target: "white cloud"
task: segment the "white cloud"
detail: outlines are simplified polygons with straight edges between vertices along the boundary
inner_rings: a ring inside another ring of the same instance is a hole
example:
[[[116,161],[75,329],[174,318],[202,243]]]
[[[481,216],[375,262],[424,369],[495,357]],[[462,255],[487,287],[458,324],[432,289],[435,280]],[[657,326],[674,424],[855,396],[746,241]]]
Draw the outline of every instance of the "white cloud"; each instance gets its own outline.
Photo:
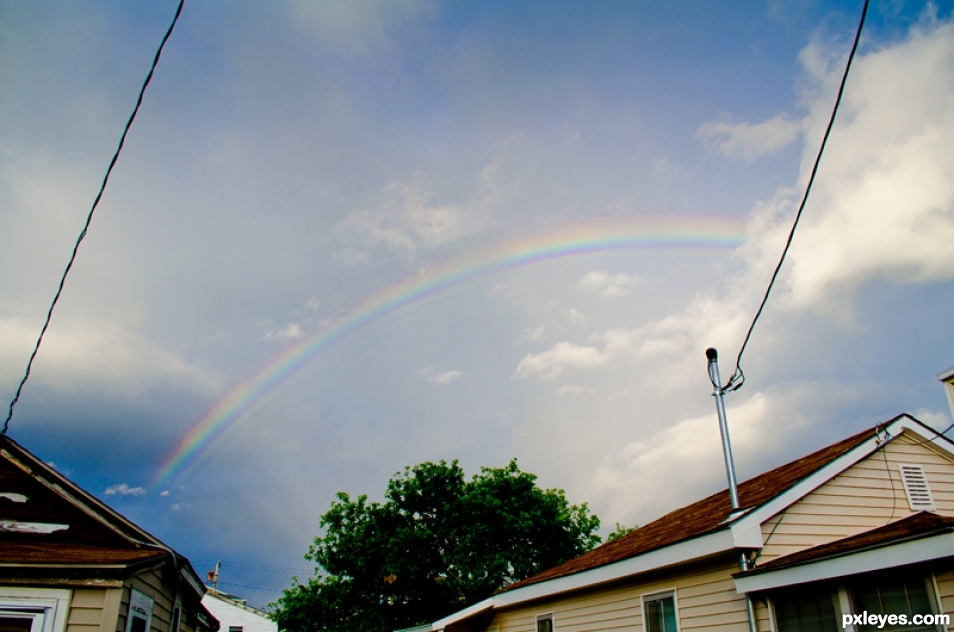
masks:
[[[165,497],[170,495],[170,494],[169,490],[162,490],[159,495],[162,497]]]
[[[519,342],[540,340],[556,333],[562,332],[562,328],[556,320],[549,320],[537,326],[523,329],[518,340]]]
[[[851,300],[851,288],[878,276],[898,283],[920,283],[954,278],[954,166],[949,149],[954,146],[954,28],[949,24],[913,34],[907,42],[857,58],[841,111],[800,226],[768,307],[773,310],[826,309]],[[774,199],[756,205],[747,227],[747,239],[737,254],[744,265],[739,273],[728,279],[721,295],[710,290],[699,294],[681,311],[630,330],[611,330],[590,337],[590,346],[582,347],[566,341],[521,359],[514,376],[553,379],[567,368],[595,370],[620,358],[653,360],[656,367],[648,378],[655,386],[668,389],[683,386],[698,367],[703,349],[710,346],[725,350],[738,348],[783,247],[803,185],[780,188]],[[820,138],[828,118],[841,65],[819,61],[829,58],[814,43],[801,55],[806,72],[820,88],[810,104],[806,125],[808,139]],[[818,149],[814,139],[806,143],[801,179],[803,184]],[[598,273],[590,277],[594,286],[612,278]]]
[[[43,383],[62,391],[73,391],[92,384],[133,395],[158,384],[175,384],[203,392],[213,392],[219,390],[221,379],[217,375],[194,366],[138,334],[109,323],[61,319],[46,335],[31,374],[31,381]],[[11,361],[0,366],[0,378],[9,382],[19,378],[36,340],[39,323],[12,318],[0,320],[0,356],[7,358],[22,358],[22,366],[17,366]]]
[[[463,372],[458,370],[450,370],[452,371],[442,372],[428,377],[428,382],[444,385],[456,380],[463,376]]]
[[[628,521],[652,519],[674,508],[674,499],[692,499],[711,492],[715,480],[717,489],[727,487],[717,418],[713,409],[713,414],[684,420],[639,441],[632,442],[610,457],[594,472],[592,485],[599,501],[608,505],[611,519]],[[768,399],[763,393],[756,393],[749,399],[728,408],[733,450],[737,458],[744,458],[771,445],[780,445],[779,429],[767,427],[770,420]],[[765,433],[773,433],[774,442],[764,442]]]
[[[597,290],[605,296],[611,297],[622,296],[630,293],[632,288],[638,284],[640,280],[637,276],[620,273],[611,275],[605,271],[592,271],[583,277],[579,283],[579,287],[584,288],[592,288]]]
[[[734,124],[729,115],[724,114],[717,120],[704,123],[697,128],[696,137],[708,142],[717,148],[724,154],[731,157],[740,157],[749,162],[759,157],[774,153],[795,141],[798,137],[801,128],[799,124],[791,121],[782,114],[760,123],[739,122]]]
[[[560,342],[544,352],[537,354],[530,354],[521,359],[514,374],[515,378],[536,378],[542,380],[548,380],[557,377],[567,368],[590,368],[603,365],[610,359],[608,355],[594,347],[576,345],[568,342]]]
[[[562,398],[567,396],[578,397],[582,395],[590,395],[595,394],[595,389],[575,385],[562,385],[559,389],[557,395]]]
[[[141,496],[146,494],[146,490],[141,487],[130,487],[125,483],[113,485],[105,489],[104,494],[107,496],[119,495],[124,496]]]
[[[915,31],[907,42],[863,56],[852,70],[839,116],[821,166],[803,223],[792,245],[789,282],[793,301],[802,307],[831,297],[867,279],[878,278],[904,283],[921,283],[954,278],[954,164],[950,149],[954,144],[954,26],[947,24],[924,31]],[[825,57],[817,45],[807,48],[801,59],[817,81],[830,86],[831,74],[818,59]],[[822,108],[814,106],[807,138],[820,139],[827,120]],[[807,150],[803,170],[803,182],[811,153]]]
[[[923,422],[929,426],[942,432],[951,425],[952,421],[950,413],[946,411],[942,412],[922,408],[916,410],[912,413],[915,418]]]
[[[359,235],[368,246],[382,245],[405,256],[412,256],[422,249],[431,249],[480,232],[487,226],[491,216],[488,210],[500,195],[494,182],[495,169],[489,165],[479,175],[476,194],[464,203],[441,202],[438,195],[426,184],[424,174],[416,173],[411,184],[393,181],[383,189],[385,200],[377,209],[353,211],[338,226],[336,231],[344,240],[350,235]]]
[[[298,323],[291,322],[282,328],[273,328],[266,332],[264,340],[271,341],[279,340],[277,341],[287,342],[299,339],[304,336],[304,332]]]

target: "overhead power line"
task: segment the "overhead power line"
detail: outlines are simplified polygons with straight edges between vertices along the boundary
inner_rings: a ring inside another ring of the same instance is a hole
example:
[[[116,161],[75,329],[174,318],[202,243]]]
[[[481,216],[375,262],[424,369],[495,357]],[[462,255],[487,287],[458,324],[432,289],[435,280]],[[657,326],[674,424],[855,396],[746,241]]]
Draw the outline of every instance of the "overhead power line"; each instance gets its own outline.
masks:
[[[763,311],[788,252],[809,196],[813,184],[840,105],[850,69],[858,47],[869,6],[869,0],[865,0],[854,40],[844,71],[831,115],[807,184],[793,223],[780,258],[769,283],[756,313],[750,325],[737,357],[735,369],[726,384],[722,387],[723,391],[735,391],[745,383],[745,376],[741,366],[741,360],[756,324]]]
[[[184,0],[180,0],[173,19],[158,48],[149,71],[141,88],[134,108],[126,124],[117,147],[110,162],[98,192],[90,209],[83,227],[75,243],[71,256],[59,282],[58,288],[49,308],[46,317],[22,378],[14,396],[10,403],[8,413],[4,422],[0,435],[6,434],[16,406],[23,388],[29,377],[34,361],[51,320],[53,311],[62,293],[66,279],[76,258],[79,247],[86,235],[94,213],[102,197],[111,173],[123,148],[128,133],[142,103],[145,91],[152,78],[164,47],[170,37],[182,11]]]

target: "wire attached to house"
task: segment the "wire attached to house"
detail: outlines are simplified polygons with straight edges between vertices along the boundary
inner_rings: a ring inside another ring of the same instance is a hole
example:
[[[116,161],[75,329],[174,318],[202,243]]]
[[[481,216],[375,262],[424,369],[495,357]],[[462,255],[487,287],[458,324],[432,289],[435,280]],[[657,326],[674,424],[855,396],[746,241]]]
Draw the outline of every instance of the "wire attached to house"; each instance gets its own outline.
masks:
[[[737,357],[735,370],[723,387],[723,391],[735,391],[745,383],[745,376],[741,366],[741,360],[756,324],[763,311],[788,252],[811,190],[814,181],[841,102],[849,72],[858,47],[869,6],[869,0],[865,0],[855,37],[845,68],[831,115],[808,181],[785,245],[778,263],[773,273],[760,304],[746,335]]]
[[[76,258],[79,247],[86,235],[94,213],[102,197],[112,171],[123,148],[128,133],[142,103],[145,91],[152,78],[164,47],[170,37],[182,11],[184,0],[180,0],[172,22],[166,32],[156,53],[149,71],[141,88],[134,108],[126,124],[115,152],[109,164],[101,185],[87,216],[84,226],[78,237],[67,265],[60,280],[58,288],[49,308],[42,328],[30,357],[23,377],[9,406],[8,414],[0,431],[0,435],[6,434],[16,406],[24,386],[30,375],[32,365],[39,350],[41,343],[50,323],[53,311],[62,293],[66,279]]]

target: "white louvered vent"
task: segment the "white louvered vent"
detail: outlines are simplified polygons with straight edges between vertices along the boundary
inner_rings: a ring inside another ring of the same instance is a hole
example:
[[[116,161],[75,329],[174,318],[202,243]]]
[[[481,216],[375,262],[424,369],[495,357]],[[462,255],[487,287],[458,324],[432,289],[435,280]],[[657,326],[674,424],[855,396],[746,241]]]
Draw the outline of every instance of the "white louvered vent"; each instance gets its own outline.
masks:
[[[911,511],[935,511],[936,507],[931,492],[923,467],[919,465],[903,464],[899,464],[899,468]]]

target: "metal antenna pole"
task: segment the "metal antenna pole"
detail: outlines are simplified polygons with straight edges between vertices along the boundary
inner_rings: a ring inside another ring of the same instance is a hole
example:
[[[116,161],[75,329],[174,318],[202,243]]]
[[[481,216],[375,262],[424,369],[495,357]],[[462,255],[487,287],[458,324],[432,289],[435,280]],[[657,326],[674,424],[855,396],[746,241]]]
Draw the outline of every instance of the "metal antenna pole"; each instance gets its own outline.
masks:
[[[738,489],[724,402],[725,387],[721,383],[718,366],[718,351],[713,348],[708,348],[705,353],[708,360],[708,373],[714,389],[713,396],[716,400],[719,425],[722,442],[732,510],[730,519],[741,510],[741,506],[738,494]],[[745,600],[749,632],[757,632],[757,627],[755,611],[750,595],[746,593]],[[742,551],[739,558],[739,566],[742,571],[749,570],[751,566],[746,553]]]
[[[717,411],[723,449],[731,503],[733,513],[741,509],[738,493],[736,476],[725,410],[724,397],[725,390],[721,384],[718,366],[718,353],[716,349],[710,348],[705,351],[708,362],[708,373],[714,388],[713,395],[716,400]]]

